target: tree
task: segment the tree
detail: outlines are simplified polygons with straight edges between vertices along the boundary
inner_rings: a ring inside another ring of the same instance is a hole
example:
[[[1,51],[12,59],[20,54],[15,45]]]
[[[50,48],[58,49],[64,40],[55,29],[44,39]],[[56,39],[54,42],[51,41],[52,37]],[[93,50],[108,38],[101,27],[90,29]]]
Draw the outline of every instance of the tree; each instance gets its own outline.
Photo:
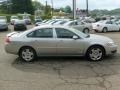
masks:
[[[0,12],[4,13],[8,13],[8,9],[6,4],[2,4],[1,6],[0,4]]]
[[[62,7],[59,9],[63,12],[64,12],[64,8]]]
[[[71,13],[72,11],[71,12],[71,7],[70,6],[66,6],[64,10],[65,13]]]
[[[44,5],[43,5],[39,2],[38,1],[34,1],[32,2],[34,9],[35,10],[39,10],[37,9],[41,10],[44,10]]]
[[[17,13],[22,13],[27,12],[25,13],[33,14],[34,13],[34,9],[32,3],[32,1],[30,0],[11,0],[12,4],[12,13],[16,14]]]
[[[44,19],[50,19],[52,17],[51,12],[51,7],[50,6],[46,4],[45,8],[44,9]]]
[[[0,12],[2,13],[6,13],[4,14],[10,13],[11,9],[11,4],[10,0],[6,0],[8,1],[4,1],[0,3]]]

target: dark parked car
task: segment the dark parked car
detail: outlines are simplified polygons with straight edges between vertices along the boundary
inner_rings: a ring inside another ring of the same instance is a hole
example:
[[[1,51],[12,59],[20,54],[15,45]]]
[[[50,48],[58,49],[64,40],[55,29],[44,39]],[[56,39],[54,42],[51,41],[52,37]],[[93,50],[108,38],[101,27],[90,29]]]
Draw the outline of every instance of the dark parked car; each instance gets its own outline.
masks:
[[[0,32],[2,30],[6,30],[7,32],[8,28],[8,25],[6,21],[4,20],[0,20]]]
[[[26,24],[24,20],[17,20],[16,22],[15,20],[14,27],[14,31],[22,31],[27,30],[27,28]]]

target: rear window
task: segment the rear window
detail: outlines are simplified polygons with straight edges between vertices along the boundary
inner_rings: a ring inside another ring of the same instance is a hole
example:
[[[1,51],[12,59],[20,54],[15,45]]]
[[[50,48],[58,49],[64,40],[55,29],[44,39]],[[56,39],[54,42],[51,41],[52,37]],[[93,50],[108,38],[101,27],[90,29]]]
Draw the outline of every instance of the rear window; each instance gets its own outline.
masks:
[[[53,32],[52,28],[42,28],[44,29],[39,29],[32,32],[27,35],[27,37],[42,38],[52,38],[53,36]]]

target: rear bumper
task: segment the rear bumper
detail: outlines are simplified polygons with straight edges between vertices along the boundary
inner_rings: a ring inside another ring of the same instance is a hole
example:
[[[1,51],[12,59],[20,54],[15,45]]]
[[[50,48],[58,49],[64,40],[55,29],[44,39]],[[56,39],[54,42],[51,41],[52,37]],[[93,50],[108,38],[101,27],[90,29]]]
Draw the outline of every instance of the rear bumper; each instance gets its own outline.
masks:
[[[19,27],[15,26],[14,29],[16,31],[23,31],[27,29],[27,27],[23,26]]]
[[[92,29],[97,32],[102,32],[102,30],[100,29]]]
[[[16,44],[16,47],[15,45],[5,44],[4,50],[5,48],[6,53],[13,54],[17,55],[19,50]]]

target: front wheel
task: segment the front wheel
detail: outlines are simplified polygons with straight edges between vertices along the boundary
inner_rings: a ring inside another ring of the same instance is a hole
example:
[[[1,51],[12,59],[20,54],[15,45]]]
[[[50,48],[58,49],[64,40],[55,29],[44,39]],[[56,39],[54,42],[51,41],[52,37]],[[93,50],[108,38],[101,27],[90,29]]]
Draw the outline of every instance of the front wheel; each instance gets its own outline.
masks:
[[[32,48],[28,47],[25,47],[21,49],[19,53],[20,58],[25,61],[29,62],[34,60],[36,56],[36,54],[34,50]]]
[[[87,28],[83,30],[83,33],[88,34],[89,34],[90,30]]]
[[[92,47],[88,49],[86,56],[88,60],[94,61],[98,61],[102,60],[105,55],[105,51],[104,48],[103,48],[99,46],[92,46]]]

